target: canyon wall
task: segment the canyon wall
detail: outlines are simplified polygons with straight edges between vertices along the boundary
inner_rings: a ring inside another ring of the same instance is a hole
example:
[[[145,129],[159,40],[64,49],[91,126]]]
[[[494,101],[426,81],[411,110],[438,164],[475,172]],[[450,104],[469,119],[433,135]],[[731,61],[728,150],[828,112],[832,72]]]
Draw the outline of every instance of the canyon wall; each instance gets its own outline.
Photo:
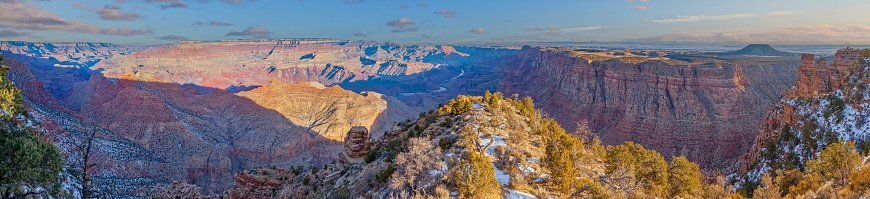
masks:
[[[671,65],[664,61],[645,61],[633,64],[614,59],[599,61],[592,61],[576,56],[569,51],[525,47],[509,66],[505,66],[505,76],[498,87],[501,92],[531,97],[537,102],[536,106],[556,119],[570,131],[579,122],[586,121],[592,129],[596,131],[605,144],[621,144],[626,141],[631,141],[656,150],[666,157],[683,155],[707,168],[720,168],[732,165],[742,153],[748,150],[767,109],[789,88],[794,80],[795,66],[786,64],[767,66],[743,66],[726,62],[692,63],[685,65]]]
[[[802,55],[796,80],[793,87],[787,91],[787,95],[768,110],[750,150],[742,156],[737,170],[741,174],[752,173],[749,180],[759,180],[758,174],[765,170],[794,169],[808,159],[814,158],[815,154],[833,141],[856,141],[860,144],[868,144],[867,140],[870,136],[870,90],[866,89],[870,79],[870,70],[868,66],[870,51],[848,48],[837,51],[830,64],[823,58],[816,59],[811,53]]]
[[[69,141],[88,132],[97,132],[96,152],[98,159],[93,180],[99,188],[115,197],[141,196],[148,192],[142,188],[176,181],[197,184],[207,194],[218,193],[231,188],[234,174],[245,169],[274,166],[287,167],[294,165],[321,165],[337,160],[345,133],[352,126],[366,126],[376,135],[389,129],[393,123],[416,115],[421,111],[405,105],[399,99],[373,92],[353,92],[337,87],[334,83],[386,76],[413,74],[432,69],[438,65],[421,62],[423,56],[461,57],[466,55],[445,46],[405,46],[371,43],[353,43],[331,40],[266,40],[262,41],[188,42],[168,45],[119,45],[92,43],[53,44],[49,43],[1,42],[0,51],[8,58],[2,63],[11,67],[10,78],[23,90],[26,107],[51,133],[56,144],[67,154],[68,162],[76,158]]]

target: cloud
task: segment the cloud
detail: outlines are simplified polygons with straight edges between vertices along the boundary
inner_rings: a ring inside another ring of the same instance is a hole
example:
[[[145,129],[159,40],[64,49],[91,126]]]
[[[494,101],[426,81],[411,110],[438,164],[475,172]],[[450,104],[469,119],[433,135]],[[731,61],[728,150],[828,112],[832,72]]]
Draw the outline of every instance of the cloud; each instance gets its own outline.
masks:
[[[422,3],[416,5],[419,7],[426,8],[430,7],[427,5],[429,4]]]
[[[538,28],[526,28],[525,31],[538,32],[542,32],[539,34],[550,35],[557,35],[561,32],[572,32],[585,31],[601,29],[606,28],[607,27],[601,26],[590,26],[589,27],[585,27],[563,28],[554,27]]]
[[[805,13],[802,11],[777,11],[775,12],[769,12],[765,14],[768,16],[777,16],[792,15]]]
[[[561,29],[562,28],[552,27],[549,27],[545,28],[526,28],[526,31],[556,31],[560,31]]]
[[[233,24],[226,22],[217,21],[211,20],[213,21],[197,21],[192,24],[194,26],[203,26],[207,25],[214,26],[232,26]]]
[[[427,38],[431,38],[431,36],[426,34],[422,34],[421,37]]]
[[[183,2],[180,0],[145,0],[146,3],[157,4],[162,4],[157,7],[161,9],[180,8],[187,8],[189,7],[187,3]],[[204,1],[200,1],[200,3],[204,3]]]
[[[134,21],[144,18],[140,14],[133,12],[124,13],[120,11],[120,7],[116,5],[107,5],[101,8],[96,11],[100,18],[105,20],[126,21]]]
[[[154,33],[149,29],[134,29],[127,27],[116,28],[118,27],[104,28],[79,21],[64,19],[56,14],[46,11],[30,3],[24,3],[20,1],[2,0],[6,3],[0,3],[0,13],[16,13],[10,14],[0,15],[0,26],[19,30],[55,31],[62,31],[91,34],[119,35],[124,36],[146,34]]]
[[[159,8],[162,9],[178,8],[187,8],[189,7],[186,3],[182,2],[175,2],[168,4],[164,5],[160,5]]]
[[[153,31],[149,29],[133,29],[125,26],[118,28],[114,27],[106,29],[100,32],[100,34],[113,35],[125,36],[140,35],[148,35],[153,34]]]
[[[645,6],[635,6],[631,7],[631,10],[647,10],[649,9]]]
[[[271,32],[264,28],[260,26],[251,26],[241,31],[231,31],[224,35],[227,36],[250,36],[256,38],[269,38]]]
[[[221,0],[221,2],[226,4],[234,6],[238,5],[242,5],[244,2],[244,0]]]
[[[362,3],[365,1],[363,0],[342,0],[343,3],[350,4],[355,4]]]
[[[739,13],[735,14],[722,15],[708,16],[703,15],[691,16],[679,16],[675,18],[668,19],[650,20],[645,20],[645,22],[654,23],[677,23],[694,22],[701,21],[720,20],[737,19],[741,18],[745,18],[757,16],[757,14],[751,13]]]
[[[457,14],[461,14],[460,12],[456,11],[454,11],[442,9],[442,10],[435,12],[435,14],[441,15],[445,17],[446,18],[451,18],[456,17]]]
[[[400,8],[408,8],[411,7],[407,4],[404,4],[404,3],[400,5]]]
[[[32,34],[25,32],[21,32],[13,30],[0,30],[0,38],[9,38],[18,37],[29,36]]]
[[[474,28],[476,29],[472,29],[465,32],[471,33],[480,34],[484,34],[488,33],[482,28]]]
[[[407,18],[400,18],[400,19],[389,21],[385,24],[388,26],[395,27],[392,30],[393,33],[406,32],[415,32],[417,31],[416,27],[412,27],[413,24],[414,26],[414,22]]]
[[[216,26],[232,26],[233,24],[225,22],[215,21],[211,21],[210,20],[209,25]]]
[[[361,33],[357,32],[359,33],[354,33],[353,36],[358,37],[367,37],[367,35],[362,33]]]
[[[666,34],[643,38],[627,40],[627,41],[646,42],[690,42],[713,43],[733,43],[737,44],[756,43],[787,44],[803,44],[808,45],[821,44],[870,43],[870,26],[864,25],[851,25],[843,26],[821,25],[809,25],[805,26],[796,26],[755,31],[739,31],[707,33],[686,33]]]
[[[188,38],[184,36],[172,35],[164,35],[166,36],[154,37],[161,40],[171,40],[175,41],[184,40],[189,40]]]
[[[585,31],[592,30],[603,29],[607,27],[601,26],[600,25],[598,26],[581,27],[567,28],[561,30],[563,31],[572,32],[581,31]]]

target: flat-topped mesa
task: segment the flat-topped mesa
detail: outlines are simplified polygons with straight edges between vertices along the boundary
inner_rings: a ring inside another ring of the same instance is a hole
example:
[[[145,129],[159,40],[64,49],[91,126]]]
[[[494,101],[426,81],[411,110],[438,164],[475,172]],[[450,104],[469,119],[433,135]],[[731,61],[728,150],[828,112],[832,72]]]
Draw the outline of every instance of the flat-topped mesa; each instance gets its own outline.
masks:
[[[809,97],[827,94],[840,87],[842,83],[842,75],[853,71],[859,61],[861,61],[863,51],[851,48],[847,48],[836,51],[833,62],[829,64],[823,57],[816,60],[814,54],[803,54],[798,69],[797,80],[795,81],[793,89],[787,92],[786,96],[791,98],[796,97]]]
[[[344,141],[344,146],[345,150],[341,153],[341,159],[344,163],[348,164],[352,164],[361,162],[366,155],[369,150],[371,146],[371,142],[369,142],[370,134],[366,127],[362,126],[353,126],[348,132]]]

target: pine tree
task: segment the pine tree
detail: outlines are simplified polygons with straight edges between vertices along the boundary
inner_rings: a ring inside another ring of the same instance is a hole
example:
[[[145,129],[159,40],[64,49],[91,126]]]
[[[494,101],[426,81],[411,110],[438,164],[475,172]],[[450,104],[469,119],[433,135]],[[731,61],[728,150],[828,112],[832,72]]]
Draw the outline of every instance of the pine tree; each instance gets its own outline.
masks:
[[[498,181],[495,178],[494,169],[492,164],[487,157],[480,153],[471,151],[467,156],[467,158],[462,158],[458,165],[458,169],[453,172],[452,179],[456,189],[462,198],[499,198],[500,194]]]
[[[780,191],[778,187],[772,182],[772,178],[767,174],[765,174],[762,178],[761,182],[761,186],[757,188],[754,190],[752,198],[755,199],[777,199],[781,198]]]
[[[694,195],[701,190],[701,184],[700,180],[701,176],[699,168],[697,164],[691,162],[683,156],[678,156],[673,159],[669,171],[669,176],[668,180],[671,188],[670,193],[672,197],[685,197]]]
[[[575,138],[563,133],[564,134],[556,134],[557,137],[550,142],[546,148],[546,157],[543,159],[551,173],[551,179],[556,188],[563,194],[571,194],[575,188],[574,185],[577,185],[575,178],[577,177],[578,171],[578,165],[576,165],[574,160],[581,159],[580,154],[582,150],[582,144]]]
[[[861,156],[855,149],[854,142],[850,142],[842,143],[836,142],[827,146],[815,160],[811,160],[807,162],[807,171],[818,173],[827,180],[834,180],[834,182],[837,186],[842,187],[848,185],[849,178],[848,178],[852,171],[862,160]]]
[[[58,150],[51,144],[39,140],[32,130],[19,128],[12,119],[24,113],[22,106],[21,91],[14,87],[13,83],[5,78],[9,67],[3,66],[0,70],[0,109],[2,109],[2,117],[0,117],[0,151],[0,194],[0,198],[15,198],[36,197],[43,194],[56,195],[60,189],[59,176],[62,166]]]
[[[607,153],[605,172],[610,175],[616,180],[627,177],[635,184],[644,190],[642,191],[649,195],[664,197],[667,195],[666,191],[668,188],[668,164],[660,154],[652,150],[647,150],[640,145],[632,142],[626,142],[626,144],[610,147]],[[631,192],[635,192],[630,188],[622,191]]]

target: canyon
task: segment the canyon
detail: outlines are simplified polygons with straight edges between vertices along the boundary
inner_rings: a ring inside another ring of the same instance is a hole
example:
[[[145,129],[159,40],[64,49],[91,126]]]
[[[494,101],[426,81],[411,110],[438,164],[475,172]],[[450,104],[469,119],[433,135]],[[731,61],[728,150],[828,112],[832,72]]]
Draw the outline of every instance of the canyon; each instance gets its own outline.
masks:
[[[768,109],[792,86],[797,74],[797,59],[764,63],[711,59],[682,60],[670,57],[667,51],[588,51],[566,48],[487,46],[409,45],[326,39],[278,39],[271,40],[186,41],[170,44],[124,44],[1,42],[0,51],[6,58],[3,63],[11,67],[10,77],[24,93],[26,108],[49,130],[51,139],[64,151],[71,151],[67,138],[97,131],[99,162],[95,181],[119,196],[144,196],[150,192],[146,187],[169,184],[174,181],[196,185],[205,194],[220,193],[231,189],[234,182],[243,179],[234,175],[254,168],[308,166],[322,166],[340,160],[346,134],[353,126],[366,127],[374,140],[394,128],[395,123],[409,120],[460,95],[482,95],[486,90],[535,99],[536,107],[571,131],[584,121],[607,145],[631,141],[660,152],[667,158],[683,154],[706,168],[721,168],[734,164],[743,152],[748,151]]]
[[[746,65],[723,61],[709,62],[689,62],[671,59],[651,60],[646,59],[636,60],[619,57],[594,56],[584,52],[562,49],[531,48],[527,47],[511,62],[514,66],[506,68],[506,74],[499,86],[499,91],[532,97],[543,111],[549,114],[567,129],[575,129],[578,123],[585,121],[601,138],[605,144],[621,144],[626,141],[631,141],[656,150],[666,157],[685,156],[706,168],[724,168],[729,166],[745,151],[751,146],[756,130],[761,123],[765,112],[791,85],[794,80],[795,66],[787,62],[771,65]]]

